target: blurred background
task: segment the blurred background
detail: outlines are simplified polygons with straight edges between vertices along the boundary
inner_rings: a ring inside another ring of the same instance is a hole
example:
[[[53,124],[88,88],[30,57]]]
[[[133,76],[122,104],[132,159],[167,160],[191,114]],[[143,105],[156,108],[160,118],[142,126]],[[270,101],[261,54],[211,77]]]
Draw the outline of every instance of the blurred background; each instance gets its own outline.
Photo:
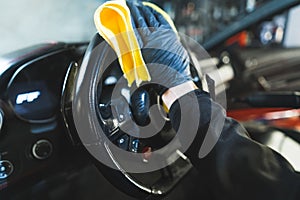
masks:
[[[0,11],[1,15],[0,20],[0,55],[7,53],[11,51],[38,43],[52,41],[76,42],[89,41],[92,36],[96,31],[93,21],[93,14],[97,7],[102,4],[106,0],[47,0],[43,1],[37,0],[16,0],[12,1],[0,1]],[[206,0],[195,0],[191,1],[175,0],[152,0],[169,13],[175,22],[179,31],[188,35],[201,43],[220,31],[233,22],[239,20],[259,7],[272,0],[242,0],[238,2],[234,0],[216,0],[212,1]],[[262,34],[261,38],[261,42],[266,44],[272,42],[279,43],[283,43],[288,46],[300,46],[300,39],[298,36],[300,33],[300,28],[297,24],[300,18],[300,8],[295,8],[288,12],[284,13],[264,24],[258,31]],[[279,27],[279,35],[273,37],[271,32]],[[283,38],[282,29],[286,32]],[[288,24],[285,23],[288,16],[289,18]]]
[[[42,42],[55,41],[73,42],[82,41],[89,41],[96,31],[93,21],[93,16],[95,9],[104,1],[100,0],[47,0],[43,1],[37,0],[16,0],[12,1],[0,1],[0,11],[1,15],[0,20],[0,55],[7,53],[11,51]]]

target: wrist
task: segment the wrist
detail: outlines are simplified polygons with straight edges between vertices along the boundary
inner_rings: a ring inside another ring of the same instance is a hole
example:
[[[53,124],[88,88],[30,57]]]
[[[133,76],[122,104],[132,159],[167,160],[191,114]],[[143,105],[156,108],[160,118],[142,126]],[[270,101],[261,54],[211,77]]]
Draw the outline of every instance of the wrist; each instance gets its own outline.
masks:
[[[184,83],[168,89],[162,96],[162,100],[165,105],[167,108],[169,110],[174,102],[181,97],[188,93],[197,89],[199,88],[194,84],[194,82],[193,81],[189,81]]]

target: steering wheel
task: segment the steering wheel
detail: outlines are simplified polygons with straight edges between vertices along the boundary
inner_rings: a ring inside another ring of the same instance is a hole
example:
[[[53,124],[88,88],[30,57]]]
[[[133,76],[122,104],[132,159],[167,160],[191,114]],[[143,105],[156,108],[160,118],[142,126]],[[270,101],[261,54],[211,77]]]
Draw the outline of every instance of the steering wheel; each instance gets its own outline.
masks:
[[[97,34],[96,34],[89,44],[82,62],[80,68],[74,65],[73,73],[69,73],[66,88],[72,90],[67,93],[72,101],[72,113],[75,129],[83,145],[100,171],[115,187],[131,196],[141,199],[151,196],[162,197],[172,190],[179,181],[188,173],[192,166],[189,160],[176,146],[175,133],[164,114],[156,115],[163,112],[157,101],[157,97],[150,92],[142,92],[143,98],[147,98],[151,107],[149,115],[151,120],[151,128],[157,130],[153,135],[143,135],[143,127],[137,126],[132,115],[130,104],[130,89],[127,85],[119,66],[117,57],[111,47]],[[152,115],[156,117],[152,119]]]

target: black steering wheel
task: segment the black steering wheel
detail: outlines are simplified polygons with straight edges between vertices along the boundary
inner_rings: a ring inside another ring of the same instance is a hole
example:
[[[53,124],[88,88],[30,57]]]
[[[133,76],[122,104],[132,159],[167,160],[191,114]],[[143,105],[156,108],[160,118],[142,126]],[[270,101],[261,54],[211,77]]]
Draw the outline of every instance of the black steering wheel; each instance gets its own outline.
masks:
[[[175,133],[170,124],[160,105],[158,97],[155,92],[148,88],[140,91],[141,98],[146,98],[151,108],[149,112],[150,124],[143,127],[137,125],[136,121],[132,115],[132,110],[130,106],[130,90],[120,68],[116,54],[110,46],[97,34],[96,34],[91,41],[80,66],[75,64],[70,66],[64,86],[65,90],[62,101],[64,117],[70,132],[76,132],[80,139],[81,143],[85,148],[99,170],[115,187],[131,196],[141,199],[156,197],[160,198],[169,193],[182,178],[191,170],[192,166],[189,160],[182,152]],[[191,66],[192,77],[195,77],[195,83],[201,88],[201,80],[199,77],[199,70]]]
[[[74,66],[73,73],[69,73],[67,82],[71,84],[65,87],[71,89],[67,94],[72,98],[72,115],[76,131],[82,143],[100,171],[113,185],[122,191],[136,198],[143,199],[150,197],[162,197],[172,190],[175,186],[190,170],[192,166],[189,160],[176,146],[176,142],[174,139],[175,133],[164,114],[158,115],[162,110],[154,93],[151,93],[151,89],[141,93],[148,99],[150,105],[155,105],[149,114],[151,121],[151,127],[158,131],[152,135],[143,135],[143,129],[135,124],[130,107],[130,89],[127,85],[119,66],[117,57],[111,47],[97,34],[96,34],[89,44],[80,67]],[[155,119],[151,118],[151,112],[155,114]],[[172,149],[168,145],[172,143]]]

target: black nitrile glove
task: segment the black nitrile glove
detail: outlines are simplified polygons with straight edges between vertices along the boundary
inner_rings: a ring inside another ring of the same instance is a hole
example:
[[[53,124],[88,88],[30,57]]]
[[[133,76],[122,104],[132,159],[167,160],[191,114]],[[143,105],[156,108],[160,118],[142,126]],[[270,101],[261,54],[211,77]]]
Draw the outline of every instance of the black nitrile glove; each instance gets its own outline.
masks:
[[[152,8],[144,5],[141,3],[126,2],[131,12],[133,26],[141,49],[142,55],[149,71],[151,78],[151,83],[154,83],[153,87],[158,94],[161,95],[169,88],[176,86],[191,80],[190,71],[190,66],[189,57],[187,52],[181,43],[177,34],[172,28],[168,21],[164,17],[163,15]],[[143,95],[148,97],[147,91],[142,91],[139,89],[131,95],[131,106],[133,115],[136,121],[140,125],[146,125],[149,121],[148,115],[149,109],[149,98],[143,98]]]
[[[157,92],[160,96],[167,88],[170,88],[186,82],[186,81],[191,80],[189,65],[190,64],[188,54],[187,52],[181,43],[177,34],[171,27],[171,26],[163,16],[152,8],[144,5],[141,3],[126,2],[131,12],[132,18],[132,23],[141,49],[142,55],[149,71],[151,78],[151,83],[155,83],[161,86]]]

